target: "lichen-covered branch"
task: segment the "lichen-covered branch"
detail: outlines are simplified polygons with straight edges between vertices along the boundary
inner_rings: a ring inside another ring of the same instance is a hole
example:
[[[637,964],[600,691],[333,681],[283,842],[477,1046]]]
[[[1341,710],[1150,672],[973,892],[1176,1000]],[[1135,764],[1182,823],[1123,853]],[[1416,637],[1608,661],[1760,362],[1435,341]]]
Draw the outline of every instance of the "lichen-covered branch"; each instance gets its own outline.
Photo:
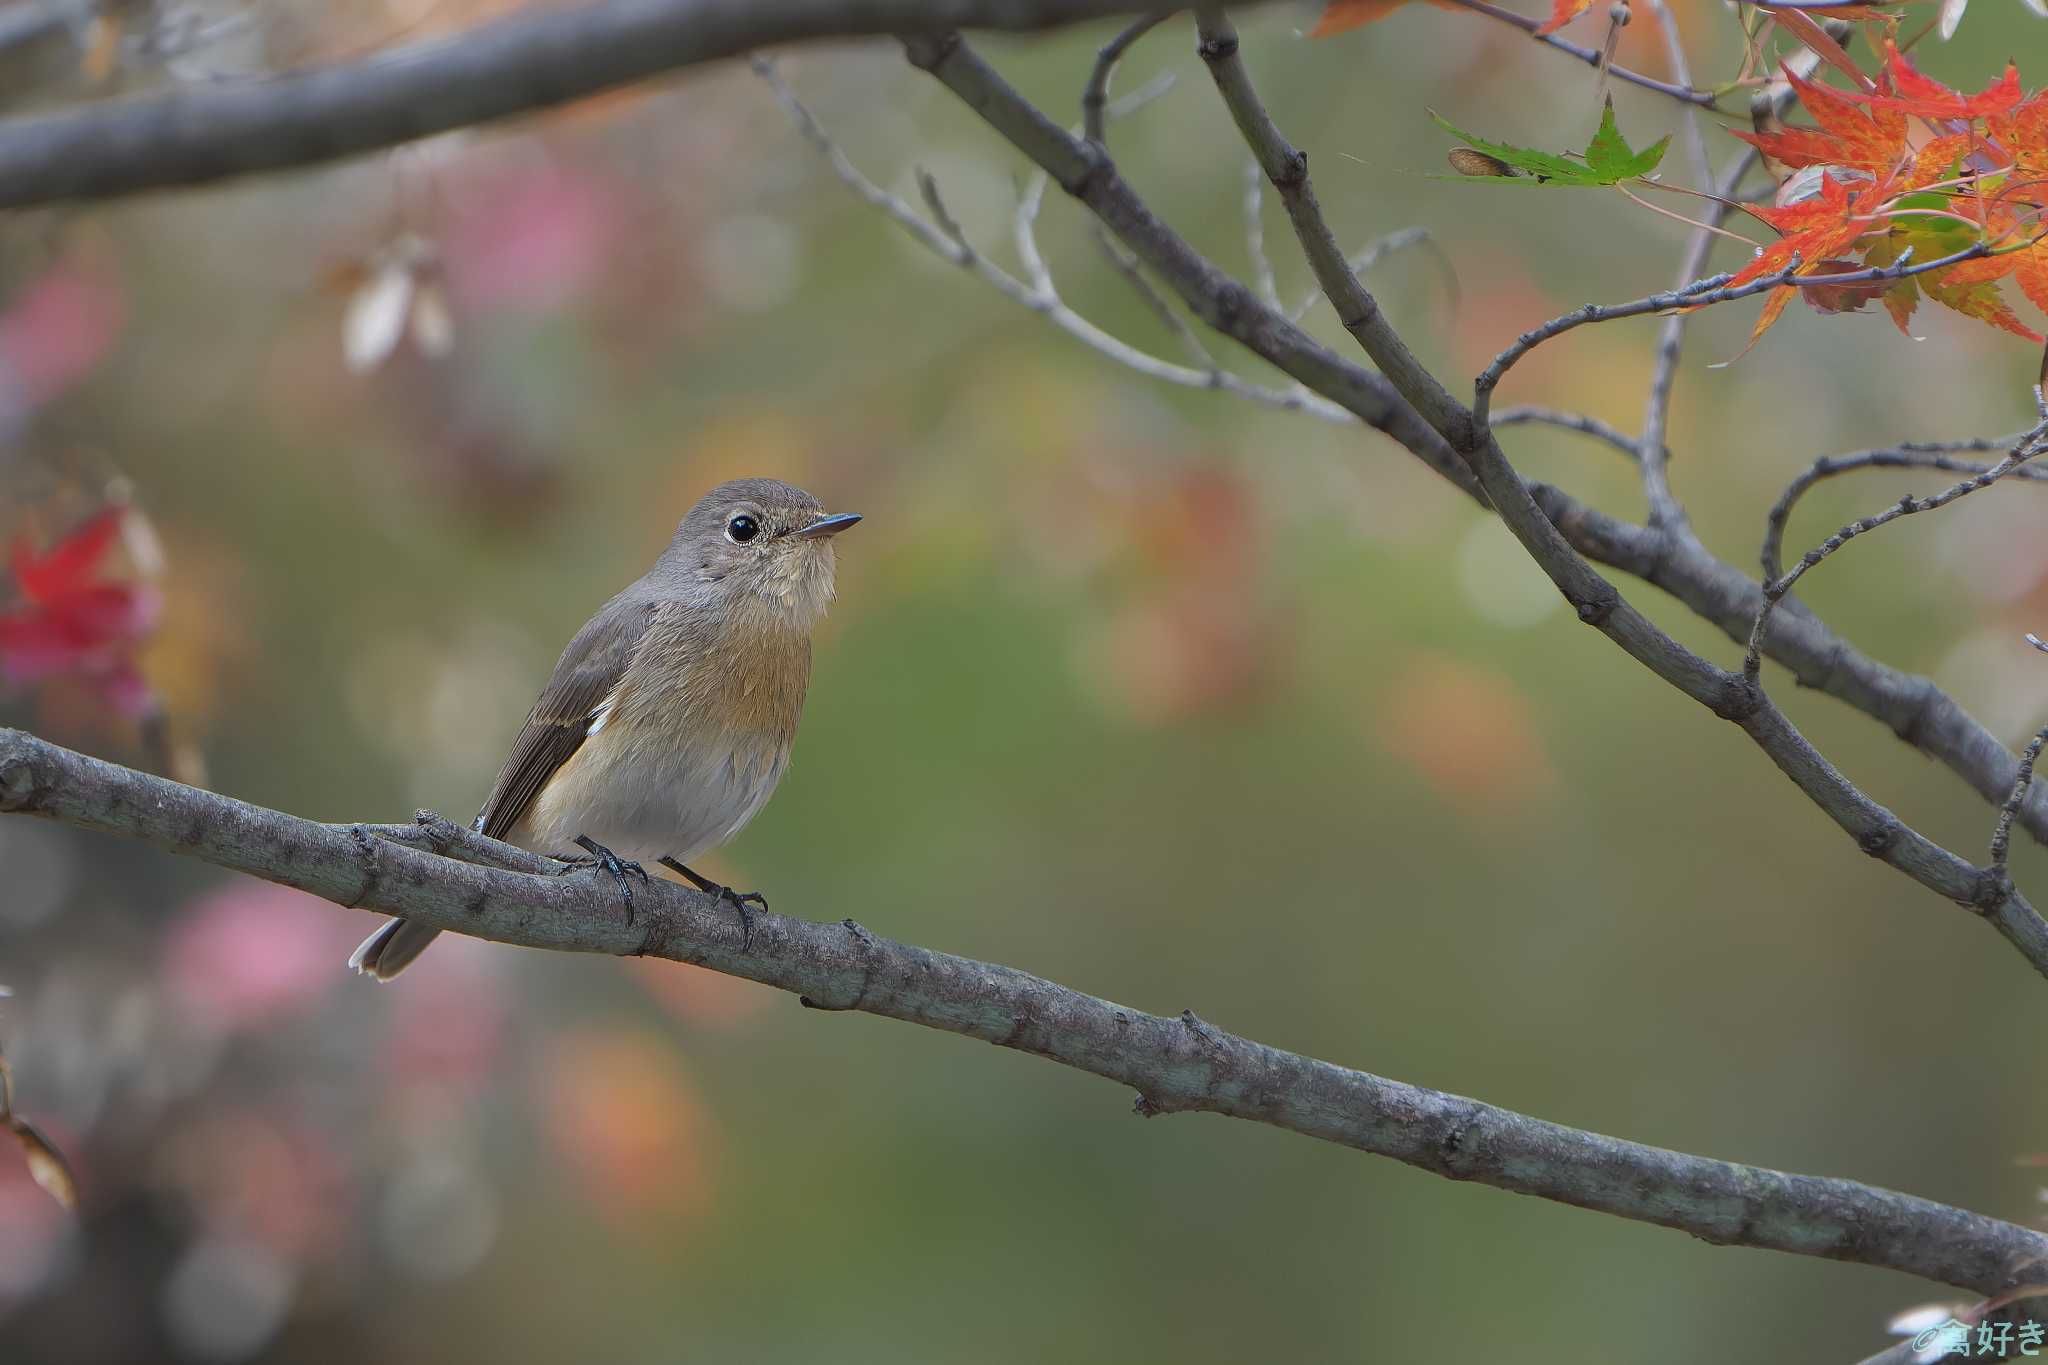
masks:
[[[1135,1089],[1140,1113],[1206,1112],[1246,1119],[1398,1160],[1430,1172],[1684,1231],[1714,1244],[1750,1246],[1887,1268],[1990,1295],[2048,1276],[2048,1235],[1985,1216],[1852,1181],[1778,1172],[1628,1142],[1270,1047],[1213,1027],[1191,1013],[1158,1016],[1070,989],[1015,969],[893,942],[849,922],[818,923],[761,911],[745,948],[739,923],[719,899],[662,881],[636,892],[630,916],[611,883],[426,817],[418,826],[319,824],[78,754],[16,730],[0,730],[0,809],[132,839],[310,892],[339,905],[396,914],[451,932],[527,947],[664,958],[694,964],[792,992],[816,1008],[874,1013],[1040,1056]]]

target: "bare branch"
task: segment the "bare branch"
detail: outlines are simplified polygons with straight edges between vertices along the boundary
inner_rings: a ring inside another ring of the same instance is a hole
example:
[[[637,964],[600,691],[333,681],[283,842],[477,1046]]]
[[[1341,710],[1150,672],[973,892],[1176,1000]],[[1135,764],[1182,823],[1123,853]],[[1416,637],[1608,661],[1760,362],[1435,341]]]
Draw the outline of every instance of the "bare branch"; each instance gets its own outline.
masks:
[[[792,992],[817,1009],[864,1011],[1030,1053],[1135,1089],[1141,1115],[1203,1111],[1241,1118],[1402,1161],[1426,1171],[1676,1229],[1715,1244],[1752,1246],[1882,1267],[1989,1295],[2034,1281],[2048,1261],[2048,1236],[2007,1222],[1847,1180],[1781,1173],[1632,1143],[1279,1050],[1217,1029],[1191,1014],[1155,1016],[1009,968],[888,941],[851,922],[815,923],[764,911],[756,914],[749,948],[729,908],[716,898],[665,881],[635,893],[632,922],[605,879],[477,865],[384,837],[387,827],[322,825],[77,754],[18,731],[0,731],[0,808],[128,838],[307,891],[322,898],[505,944],[682,961]],[[550,862],[508,847],[498,857],[531,864]]]
[[[1147,208],[1097,146],[1072,136],[1015,92],[955,34],[939,38],[906,38],[904,44],[909,60],[958,93],[976,113],[1046,170],[1056,184],[1089,207],[1155,275],[1170,286],[1202,322],[1243,345],[1308,388],[1352,412],[1372,428],[1387,434],[1463,491],[1484,501],[1472,472],[1442,438],[1379,374],[1342,358],[1259,302],[1249,289],[1207,260]]]
[[[1094,325],[1060,301],[1030,230],[1039,197],[1028,190],[1020,203],[1016,224],[1020,251],[1035,283],[1018,280],[973,247],[944,208],[936,182],[921,172],[920,185],[933,219],[930,223],[905,202],[868,179],[855,167],[783,80],[771,61],[757,57],[752,64],[801,133],[825,158],[838,177],[864,201],[881,210],[934,253],[969,270],[1010,300],[1043,316],[1066,333],[1123,366],[1151,378],[1184,387],[1217,390],[1282,410],[1301,411],[1337,423],[1353,421],[1353,414],[1325,398],[1301,388],[1281,389],[1254,384],[1220,368],[1195,369],[1173,364],[1129,345]]]
[[[2048,977],[2048,924],[2005,878],[1973,864],[1925,837],[1861,791],[1808,741],[1749,675],[1723,670],[1694,654],[1644,616],[1563,537],[1501,449],[1480,408],[1466,410],[1420,365],[1339,255],[1308,180],[1306,160],[1284,140],[1253,89],[1238,52],[1237,35],[1220,10],[1199,10],[1200,50],[1234,119],[1284,200],[1311,265],[1353,335],[1407,400],[1470,467],[1499,517],[1582,618],[1659,678],[1741,728],[1794,783],[1866,852],[1986,919],[2043,975]],[[969,103],[988,116],[992,74],[980,67]],[[957,61],[962,44],[956,42],[948,62]],[[1481,385],[1482,401],[1493,385]]]
[[[1586,620],[1689,696],[1736,723],[1863,849],[1986,919],[2041,972],[2048,975],[2048,926],[2021,895],[2005,893],[1993,877],[1902,825],[1819,756],[1774,705],[1738,673],[1715,669],[1658,631],[1573,553],[1583,553],[1664,588],[1738,641],[1745,640],[1761,597],[1760,585],[1690,541],[1618,521],[1543,485],[1527,486],[1492,462],[1484,491],[1476,488],[1474,466],[1377,375],[1335,355],[1260,304],[1251,291],[1204,259],[1148,209],[1098,149],[1070,137],[1012,89],[962,39],[906,39],[906,53],[1096,214],[1207,323],[1388,434],[1438,472],[1484,501],[1499,492],[1513,501],[1511,527]],[[1990,803],[2006,799],[2018,762],[1998,740],[1927,679],[1901,673],[1863,655],[1807,614],[1795,613],[1770,632],[1770,653],[1806,682],[1863,710],[1915,746],[1945,762]],[[2037,837],[2048,837],[2048,798],[2037,788],[2019,817]],[[1474,461],[1498,455],[1490,438],[1482,437]]]

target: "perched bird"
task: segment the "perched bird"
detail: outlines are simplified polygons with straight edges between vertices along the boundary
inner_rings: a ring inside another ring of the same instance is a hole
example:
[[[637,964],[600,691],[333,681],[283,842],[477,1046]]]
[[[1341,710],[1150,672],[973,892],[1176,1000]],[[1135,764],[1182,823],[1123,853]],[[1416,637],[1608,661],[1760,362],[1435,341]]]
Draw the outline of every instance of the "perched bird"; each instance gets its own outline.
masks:
[[[787,765],[810,675],[810,632],[834,595],[834,536],[861,520],[857,514],[827,515],[812,494],[780,481],[755,478],[722,483],[691,509],[650,571],[604,605],[568,644],[519,735],[473,828],[531,851],[561,856],[574,844],[588,856],[564,858],[609,872],[631,902],[630,874],[646,877],[635,859],[657,859],[699,887],[731,900],[747,924],[746,901],[766,902],[756,893],[739,894],[690,872],[683,861],[731,840],[766,803]],[[350,967],[381,980],[390,980],[425,949],[439,931],[396,918],[379,927],[351,956]]]

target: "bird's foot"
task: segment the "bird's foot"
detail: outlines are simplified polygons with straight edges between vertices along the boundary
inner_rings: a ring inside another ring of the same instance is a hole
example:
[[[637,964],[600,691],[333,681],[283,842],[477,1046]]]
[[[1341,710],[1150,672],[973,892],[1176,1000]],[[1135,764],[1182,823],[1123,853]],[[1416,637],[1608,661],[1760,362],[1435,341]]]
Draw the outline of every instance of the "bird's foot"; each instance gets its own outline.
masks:
[[[750,952],[753,929],[753,918],[747,906],[750,901],[766,912],[769,904],[760,892],[737,892],[732,888],[712,881],[694,872],[675,858],[665,855],[659,860],[662,865],[679,874],[699,890],[714,895],[732,905],[739,916],[742,929],[742,952]]]
[[[591,868],[608,874],[616,882],[625,903],[629,925],[633,918],[633,900],[629,877],[638,876],[644,885],[648,883],[648,874],[637,861],[624,860],[586,835],[580,835],[573,841],[585,850],[588,857],[573,857],[560,859],[570,868]]]

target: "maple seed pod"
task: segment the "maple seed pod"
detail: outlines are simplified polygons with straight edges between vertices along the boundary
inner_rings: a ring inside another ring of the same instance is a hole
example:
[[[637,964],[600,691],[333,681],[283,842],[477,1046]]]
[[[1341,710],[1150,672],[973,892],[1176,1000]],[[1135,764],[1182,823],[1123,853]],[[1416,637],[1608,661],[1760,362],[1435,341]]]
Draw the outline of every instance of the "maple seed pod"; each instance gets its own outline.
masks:
[[[1451,149],[1447,155],[1450,166],[1461,175],[1484,177],[1513,177],[1519,174],[1517,169],[1505,161],[1472,148],[1460,146]]]

